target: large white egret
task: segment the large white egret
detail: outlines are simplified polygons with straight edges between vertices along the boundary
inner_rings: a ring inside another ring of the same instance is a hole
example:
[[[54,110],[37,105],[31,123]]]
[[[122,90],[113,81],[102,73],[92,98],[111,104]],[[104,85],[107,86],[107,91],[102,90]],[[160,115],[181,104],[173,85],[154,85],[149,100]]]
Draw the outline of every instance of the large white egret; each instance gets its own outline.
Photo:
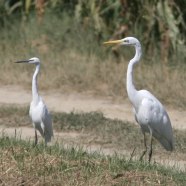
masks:
[[[129,64],[128,64],[126,84],[127,86],[127,91],[129,99],[133,106],[134,110],[135,118],[137,122],[141,127],[142,132],[144,136],[144,143],[145,149],[143,153],[140,158],[142,160],[143,156],[146,154],[147,150],[146,138],[145,134],[146,132],[150,133],[150,141],[149,162],[150,162],[152,154],[152,136],[156,138],[162,145],[167,151],[172,151],[174,147],[173,140],[173,135],[171,123],[168,115],[165,109],[158,99],[148,91],[146,90],[136,90],[136,89],[133,83],[133,69],[134,65],[138,63],[140,60],[142,52],[141,49],[141,45],[139,41],[135,38],[133,37],[126,37],[126,38],[119,40],[104,42],[105,45],[114,44],[125,45],[130,46],[134,46],[136,52],[134,58],[130,60]]]
[[[37,130],[39,131],[41,135],[44,139],[46,144],[51,141],[51,139],[53,135],[53,130],[51,117],[46,106],[38,92],[37,81],[37,76],[39,72],[40,68],[40,60],[37,58],[35,57],[28,60],[17,61],[16,63],[25,63],[34,64],[36,65],[36,69],[33,75],[32,84],[32,100],[30,104],[30,107],[29,114],[33,124],[33,126],[35,130],[35,145],[37,144],[38,140],[37,134]]]

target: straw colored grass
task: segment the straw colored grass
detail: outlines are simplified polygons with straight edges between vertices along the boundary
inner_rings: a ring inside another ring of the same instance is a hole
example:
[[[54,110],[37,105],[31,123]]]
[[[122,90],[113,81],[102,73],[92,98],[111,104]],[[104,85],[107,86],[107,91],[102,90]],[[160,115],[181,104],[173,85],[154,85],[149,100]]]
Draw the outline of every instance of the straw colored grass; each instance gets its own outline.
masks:
[[[141,162],[124,160],[126,158],[115,155],[114,157],[100,155],[97,153],[89,154],[81,150],[81,148],[65,148],[57,144],[47,148],[42,144],[41,144],[34,148],[31,143],[9,138],[4,136],[0,138],[0,155],[1,159],[0,164],[0,180],[2,185],[91,185],[124,185],[128,184],[149,185],[180,185],[184,184],[185,178],[185,173],[180,171],[176,171],[153,164],[151,165]]]
[[[0,84],[18,84],[30,89],[32,76],[35,67],[33,65],[21,64],[15,64],[14,61],[23,59],[27,59],[36,56],[42,60],[41,72],[38,80],[40,89],[60,91],[61,92],[75,91],[82,92],[90,91],[94,94],[105,96],[122,97],[127,97],[126,86],[126,75],[128,62],[134,56],[134,49],[127,47],[123,47],[119,48],[120,60],[113,57],[111,48],[104,47],[103,45],[95,40],[94,34],[91,30],[83,28],[74,21],[64,17],[62,20],[53,15],[46,17],[43,25],[38,25],[34,18],[27,22],[20,23],[16,22],[13,26],[3,28],[0,32],[1,44],[0,49],[1,66],[0,71]],[[142,60],[134,69],[135,84],[138,89],[147,89],[154,93],[163,103],[185,107],[186,103],[186,96],[184,91],[186,88],[185,82],[186,76],[184,63],[175,57],[176,61],[172,58],[170,63],[166,63],[159,61],[159,57],[158,53],[153,56],[149,56],[144,53]],[[71,28],[69,23],[74,24]],[[142,42],[142,47],[144,47]]]

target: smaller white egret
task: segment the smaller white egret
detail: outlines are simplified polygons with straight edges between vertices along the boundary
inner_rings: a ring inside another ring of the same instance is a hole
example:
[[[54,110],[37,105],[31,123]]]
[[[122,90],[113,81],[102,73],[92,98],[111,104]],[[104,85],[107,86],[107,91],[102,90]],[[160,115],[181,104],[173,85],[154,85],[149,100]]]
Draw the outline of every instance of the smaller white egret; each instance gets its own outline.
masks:
[[[33,75],[32,84],[32,100],[30,104],[30,107],[29,114],[33,124],[33,126],[35,130],[35,145],[36,145],[38,141],[37,132],[38,129],[41,135],[44,139],[46,144],[51,141],[51,139],[53,135],[53,130],[51,117],[45,104],[40,96],[39,96],[37,84],[37,76],[39,72],[40,68],[40,60],[37,58],[35,57],[28,60],[17,61],[14,63],[23,63],[34,64],[36,65],[36,69]]]
[[[143,157],[147,151],[146,139],[145,134],[146,132],[150,133],[150,141],[149,162],[150,162],[152,154],[152,136],[156,138],[167,151],[172,151],[174,146],[173,141],[173,136],[171,123],[168,115],[165,109],[158,99],[148,91],[146,90],[136,90],[136,89],[133,83],[133,69],[134,65],[138,63],[140,60],[142,52],[141,49],[141,45],[139,41],[135,38],[133,37],[126,37],[126,38],[119,40],[104,42],[105,45],[114,44],[125,45],[130,46],[134,46],[136,52],[134,58],[129,61],[127,72],[127,91],[129,99],[131,102],[133,106],[135,115],[135,118],[137,122],[141,127],[142,132],[144,136],[144,143],[145,149],[141,157],[140,156],[141,161]]]

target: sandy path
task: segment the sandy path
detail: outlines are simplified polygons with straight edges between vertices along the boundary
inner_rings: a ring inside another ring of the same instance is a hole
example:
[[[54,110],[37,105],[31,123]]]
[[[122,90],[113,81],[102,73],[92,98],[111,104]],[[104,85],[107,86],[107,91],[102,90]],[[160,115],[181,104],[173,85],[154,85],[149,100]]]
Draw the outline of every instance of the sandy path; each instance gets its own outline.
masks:
[[[92,95],[86,94],[75,93],[69,94],[62,94],[58,92],[45,92],[39,91],[42,96],[50,111],[64,112],[79,111],[87,112],[94,111],[98,111],[103,112],[105,117],[114,119],[115,118],[131,122],[135,122],[132,111],[132,107],[128,100],[114,101],[110,98],[103,98],[93,97]],[[25,91],[22,87],[14,86],[0,86],[0,103],[13,104],[21,104],[19,105],[29,104],[31,99],[31,91]],[[172,124],[174,128],[182,129],[186,129],[186,110],[180,110],[169,108],[167,108]]]

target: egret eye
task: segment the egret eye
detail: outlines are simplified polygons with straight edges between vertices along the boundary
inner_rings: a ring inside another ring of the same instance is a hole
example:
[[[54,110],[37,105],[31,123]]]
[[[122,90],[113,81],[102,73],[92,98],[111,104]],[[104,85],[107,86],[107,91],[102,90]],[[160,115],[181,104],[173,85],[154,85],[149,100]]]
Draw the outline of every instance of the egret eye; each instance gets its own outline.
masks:
[[[129,43],[129,40],[125,40],[124,39],[125,43]]]

